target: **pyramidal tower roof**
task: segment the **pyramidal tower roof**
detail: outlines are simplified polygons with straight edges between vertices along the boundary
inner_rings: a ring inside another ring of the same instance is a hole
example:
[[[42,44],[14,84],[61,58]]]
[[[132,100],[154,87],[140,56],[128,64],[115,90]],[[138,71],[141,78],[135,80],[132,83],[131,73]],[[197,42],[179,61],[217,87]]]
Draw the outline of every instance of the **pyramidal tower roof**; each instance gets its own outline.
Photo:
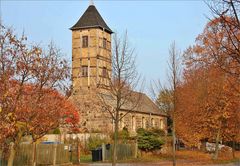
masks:
[[[69,29],[73,30],[82,29],[98,27],[103,29],[110,33],[114,33],[112,31],[105,22],[96,8],[93,4],[92,2],[84,13],[80,18],[76,24]]]

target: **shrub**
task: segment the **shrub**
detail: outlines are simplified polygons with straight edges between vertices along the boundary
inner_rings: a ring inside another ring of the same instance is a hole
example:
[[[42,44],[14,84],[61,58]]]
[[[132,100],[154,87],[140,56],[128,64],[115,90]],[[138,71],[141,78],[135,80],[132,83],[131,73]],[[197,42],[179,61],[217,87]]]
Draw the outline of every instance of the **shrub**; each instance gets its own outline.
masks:
[[[125,127],[119,132],[118,138],[121,140],[122,140],[123,143],[127,143],[127,139],[128,140],[130,136],[129,135],[128,129]]]
[[[48,134],[61,134],[61,132],[59,128],[55,128],[55,129],[49,131]]]
[[[61,129],[57,128],[53,130],[53,134],[61,134],[60,130]]]
[[[124,129],[118,131],[118,140],[121,141],[123,142],[121,143],[127,143],[130,138],[130,135],[128,130],[127,127],[122,128]],[[115,135],[114,131],[111,135],[111,139],[114,140],[114,133]]]
[[[105,145],[107,142],[107,140],[103,138],[101,138],[97,136],[90,136],[88,140],[87,146],[89,150],[93,150],[99,147],[104,143]]]
[[[159,133],[157,133],[152,130],[146,130],[141,128],[137,130],[137,136],[138,144],[138,148],[144,151],[150,151],[158,149],[161,149],[161,147],[164,143],[163,139],[160,137]]]
[[[151,129],[151,131],[159,136],[165,136],[166,134],[164,130],[156,128],[152,128],[154,129]]]

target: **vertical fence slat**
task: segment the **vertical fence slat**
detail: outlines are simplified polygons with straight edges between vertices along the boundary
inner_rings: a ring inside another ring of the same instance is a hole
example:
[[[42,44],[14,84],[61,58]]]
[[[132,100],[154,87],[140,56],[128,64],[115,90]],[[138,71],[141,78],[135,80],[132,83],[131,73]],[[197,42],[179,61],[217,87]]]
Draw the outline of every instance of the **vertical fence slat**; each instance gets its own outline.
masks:
[[[122,160],[131,158],[135,158],[136,155],[134,154],[136,153],[135,150],[135,146],[137,145],[133,144],[135,145],[129,144],[118,144],[117,149],[117,158],[118,160]],[[105,160],[111,160],[112,158],[112,145],[110,149],[106,149],[105,147]]]
[[[56,146],[56,164],[63,164],[70,163],[70,153],[67,147],[70,145],[65,144],[37,144],[36,151],[36,164],[39,165],[51,165],[53,164],[54,150],[54,145]],[[32,164],[33,154],[32,156],[33,150],[33,144],[21,144],[18,149],[14,159],[14,165],[19,166],[19,165],[24,166],[31,166]],[[2,154],[0,150],[0,166],[7,166],[7,160],[2,158]]]

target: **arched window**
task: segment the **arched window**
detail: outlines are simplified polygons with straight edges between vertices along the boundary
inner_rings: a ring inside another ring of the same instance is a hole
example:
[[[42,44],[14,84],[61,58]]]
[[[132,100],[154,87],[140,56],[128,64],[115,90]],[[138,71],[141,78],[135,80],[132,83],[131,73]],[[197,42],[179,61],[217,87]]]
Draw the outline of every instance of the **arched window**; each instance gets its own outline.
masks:
[[[160,129],[163,129],[163,119],[160,119]]]
[[[142,117],[142,128],[144,128],[145,130],[146,126],[146,122],[145,117]]]
[[[121,120],[120,118],[120,129],[123,129],[124,127],[124,119],[121,117],[123,117],[123,113],[121,113],[120,116]]]
[[[151,118],[151,127],[154,128],[155,126],[155,122],[154,118]]]
[[[135,116],[132,116],[132,131],[136,131],[136,120]]]

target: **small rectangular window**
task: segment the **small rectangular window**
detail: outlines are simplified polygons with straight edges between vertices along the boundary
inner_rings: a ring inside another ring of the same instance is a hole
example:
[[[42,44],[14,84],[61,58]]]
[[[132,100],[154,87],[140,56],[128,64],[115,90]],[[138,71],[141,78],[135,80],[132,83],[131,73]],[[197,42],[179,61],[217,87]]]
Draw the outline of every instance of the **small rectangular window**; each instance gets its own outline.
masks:
[[[88,66],[82,66],[82,75],[83,77],[87,77],[88,75]]]
[[[105,67],[103,67],[102,71],[102,75],[103,77],[107,77],[108,73],[107,75],[107,68]]]
[[[107,42],[106,38],[103,38],[103,48],[106,49],[107,47]]]
[[[88,36],[83,36],[82,39],[82,47],[85,48],[83,47],[88,47]]]

